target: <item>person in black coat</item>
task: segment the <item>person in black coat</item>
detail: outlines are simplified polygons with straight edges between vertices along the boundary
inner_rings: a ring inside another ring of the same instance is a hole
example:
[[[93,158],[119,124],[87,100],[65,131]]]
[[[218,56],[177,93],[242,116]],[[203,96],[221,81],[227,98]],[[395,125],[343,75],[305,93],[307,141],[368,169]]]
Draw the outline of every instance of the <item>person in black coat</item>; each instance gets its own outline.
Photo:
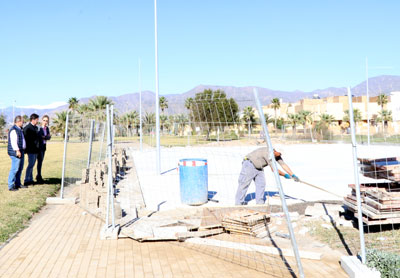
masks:
[[[40,137],[39,136],[37,124],[39,120],[39,116],[34,113],[30,117],[30,123],[25,126],[23,130],[24,135],[26,143],[25,153],[27,153],[28,159],[28,165],[26,171],[24,183],[25,186],[32,185],[34,184],[32,174],[34,166],[36,162],[39,151],[39,141]]]
[[[48,115],[44,115],[41,122],[41,126],[38,133],[40,138],[39,143],[39,152],[37,158],[37,171],[36,182],[39,183],[44,183],[44,181],[42,177],[42,166],[46,150],[47,141],[51,139],[50,131],[48,126],[49,124],[49,117]]]

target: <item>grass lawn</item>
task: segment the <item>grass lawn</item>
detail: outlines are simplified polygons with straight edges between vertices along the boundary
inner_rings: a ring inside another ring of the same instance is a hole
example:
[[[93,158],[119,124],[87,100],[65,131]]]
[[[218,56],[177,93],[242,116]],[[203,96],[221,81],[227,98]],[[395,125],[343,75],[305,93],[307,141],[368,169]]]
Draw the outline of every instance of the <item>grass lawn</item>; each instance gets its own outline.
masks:
[[[46,183],[13,192],[8,191],[7,180],[11,164],[11,160],[8,155],[6,148],[0,148],[0,243],[6,241],[11,235],[24,227],[35,212],[38,212],[45,203],[46,197],[54,195],[60,189],[63,152],[63,142],[53,142],[48,144],[42,172],[43,177]],[[27,164],[27,156],[25,156],[24,171],[23,170],[21,181],[23,181]],[[36,176],[36,166],[33,175]]]

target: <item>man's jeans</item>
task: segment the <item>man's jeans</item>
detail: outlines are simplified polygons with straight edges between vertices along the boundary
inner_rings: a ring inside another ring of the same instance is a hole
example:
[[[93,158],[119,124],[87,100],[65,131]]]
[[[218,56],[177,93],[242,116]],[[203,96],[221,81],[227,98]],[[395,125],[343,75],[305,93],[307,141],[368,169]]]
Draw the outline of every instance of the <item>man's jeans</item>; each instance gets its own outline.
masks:
[[[252,162],[248,160],[244,160],[242,164],[242,168],[239,177],[238,181],[239,185],[237,191],[235,199],[235,205],[241,205],[245,204],[245,197],[248,189],[253,179],[256,187],[256,204],[264,204],[265,200],[264,196],[266,183],[265,182],[265,176],[263,170],[259,170],[255,168]]]
[[[33,182],[33,174],[32,176],[34,166],[37,159],[37,154],[29,154],[28,152],[28,166],[27,166],[25,178],[24,183],[31,182]]]
[[[37,173],[36,180],[41,180],[42,178],[42,166],[45,154],[45,151],[40,150],[38,155],[37,156]]]
[[[23,152],[21,158],[16,157],[14,156],[10,156],[12,164],[11,163],[11,168],[9,173],[8,182],[8,188],[10,189],[18,187],[21,185],[21,181],[20,181],[23,168],[24,164],[24,155]]]

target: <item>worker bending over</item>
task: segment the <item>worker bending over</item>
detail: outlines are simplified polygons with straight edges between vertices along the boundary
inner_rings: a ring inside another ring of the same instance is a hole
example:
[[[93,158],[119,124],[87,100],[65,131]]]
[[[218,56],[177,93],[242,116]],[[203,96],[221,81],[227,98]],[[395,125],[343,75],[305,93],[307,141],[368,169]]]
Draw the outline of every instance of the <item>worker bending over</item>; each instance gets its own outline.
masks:
[[[265,200],[264,196],[266,183],[263,168],[270,165],[272,171],[273,171],[272,164],[269,157],[269,151],[267,147],[263,147],[255,150],[247,155],[244,159],[242,163],[242,167],[241,172],[239,176],[238,183],[239,183],[235,199],[235,205],[245,205],[245,199],[246,193],[250,184],[253,179],[256,187],[256,204],[264,204]],[[274,149],[275,160],[280,164],[282,168],[285,172],[283,172],[278,169],[279,175],[283,176],[287,179],[293,178],[297,183],[299,179],[291,170],[288,166],[283,160],[280,152]]]

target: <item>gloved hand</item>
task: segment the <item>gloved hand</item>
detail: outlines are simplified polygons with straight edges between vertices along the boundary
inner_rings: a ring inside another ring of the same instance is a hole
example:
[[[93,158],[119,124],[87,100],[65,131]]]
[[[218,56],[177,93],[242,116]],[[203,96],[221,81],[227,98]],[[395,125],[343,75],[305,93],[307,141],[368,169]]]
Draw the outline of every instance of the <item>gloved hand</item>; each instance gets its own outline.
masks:
[[[284,176],[286,179],[291,179],[290,175],[286,173]]]
[[[299,182],[301,180],[294,174],[293,173],[292,178],[293,178],[295,182]]]

